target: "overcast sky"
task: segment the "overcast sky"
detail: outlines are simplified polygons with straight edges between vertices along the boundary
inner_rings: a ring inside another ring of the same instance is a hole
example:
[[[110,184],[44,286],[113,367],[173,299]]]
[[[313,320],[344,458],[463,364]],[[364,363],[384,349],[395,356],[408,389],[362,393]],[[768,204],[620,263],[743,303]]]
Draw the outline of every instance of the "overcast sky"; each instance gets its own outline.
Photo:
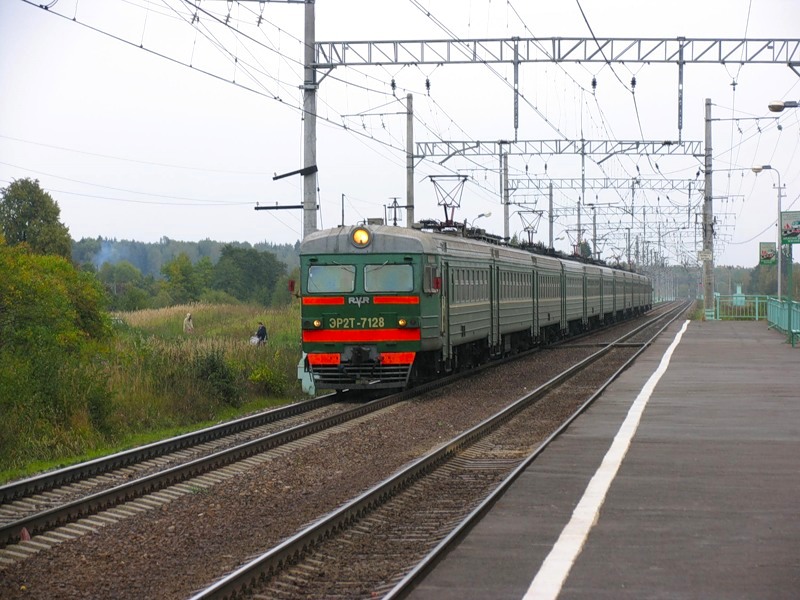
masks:
[[[73,239],[98,236],[154,242],[163,236],[175,239],[292,243],[302,237],[301,211],[254,211],[255,204],[297,204],[303,201],[300,177],[272,181],[272,176],[302,167],[302,4],[163,0],[57,0],[47,11],[21,0],[1,0],[0,5],[0,188],[21,177],[36,178],[58,203]],[[415,141],[514,139],[511,65],[444,65],[436,66],[341,67],[320,83],[317,163],[319,167],[320,228],[336,226],[341,220],[343,194],[346,224],[382,216],[393,197],[405,204],[405,95],[414,94]],[[800,3],[795,0],[590,0],[554,2],[467,0],[317,0],[316,41],[534,37],[725,38],[800,38]],[[776,240],[777,172],[785,186],[784,210],[800,210],[800,110],[785,110],[777,121],[766,105],[774,99],[800,100],[800,76],[785,65],[685,65],[683,140],[704,141],[704,98],[713,101],[714,210],[717,216],[716,264],[756,265],[759,241]],[[677,65],[530,63],[520,67],[519,140],[677,140],[678,70]],[[586,158],[586,177],[695,180],[691,199],[686,192],[635,191],[634,222],[630,223],[631,190],[587,191],[585,202],[607,205],[597,209],[598,247],[606,259],[625,254],[626,226],[650,248],[657,247],[660,222],[665,253],[672,264],[696,260],[694,215],[702,205],[700,161],[694,157],[618,156],[596,163],[601,157]],[[416,218],[443,218],[429,174],[467,174],[457,221],[490,212],[477,222],[496,234],[503,234],[497,157],[454,157],[441,166],[439,157],[420,160],[416,172]],[[551,155],[510,158],[510,176],[536,179],[581,177],[580,157]],[[536,212],[547,208],[546,198],[517,190],[512,196],[511,234],[547,242],[546,216],[537,224]],[[556,190],[555,247],[565,250],[576,240],[578,191]],[[583,237],[592,240],[591,212],[582,208]],[[754,176],[751,166],[770,163],[775,170]]]

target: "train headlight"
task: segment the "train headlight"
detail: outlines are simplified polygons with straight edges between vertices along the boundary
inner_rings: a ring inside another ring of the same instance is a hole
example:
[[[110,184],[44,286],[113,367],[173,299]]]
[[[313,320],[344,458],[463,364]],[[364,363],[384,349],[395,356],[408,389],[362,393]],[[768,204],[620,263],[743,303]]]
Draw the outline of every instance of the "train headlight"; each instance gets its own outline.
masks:
[[[402,328],[402,327],[406,327],[408,323],[406,319],[404,318],[399,318],[398,321],[398,326]]]
[[[366,228],[360,227],[355,229],[352,233],[351,240],[354,246],[358,248],[363,248],[370,244],[371,238],[371,234]]]
[[[320,328],[322,325],[322,321],[318,319],[315,319],[312,324],[314,328]]]

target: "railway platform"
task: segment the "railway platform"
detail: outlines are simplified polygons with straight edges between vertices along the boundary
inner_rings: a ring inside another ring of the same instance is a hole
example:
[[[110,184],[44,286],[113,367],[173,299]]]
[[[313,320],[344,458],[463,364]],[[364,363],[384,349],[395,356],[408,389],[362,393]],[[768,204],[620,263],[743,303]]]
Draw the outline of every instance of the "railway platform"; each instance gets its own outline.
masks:
[[[762,322],[737,321],[675,322],[606,392],[529,466],[483,518],[409,594],[412,599],[548,599],[576,600],[624,598],[781,599],[800,598],[800,351]]]

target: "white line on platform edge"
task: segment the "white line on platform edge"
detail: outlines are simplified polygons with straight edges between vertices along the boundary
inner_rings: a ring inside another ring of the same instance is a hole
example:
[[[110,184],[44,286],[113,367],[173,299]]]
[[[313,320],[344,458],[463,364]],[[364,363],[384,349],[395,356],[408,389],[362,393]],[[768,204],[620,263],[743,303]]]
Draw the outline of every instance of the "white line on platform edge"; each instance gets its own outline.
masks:
[[[682,327],[662,358],[658,367],[645,384],[632,405],[601,464],[589,483],[583,496],[576,507],[569,522],[565,527],[556,543],[543,563],[522,600],[555,600],[560,592],[569,572],[580,554],[591,529],[595,524],[608,491],[630,446],[632,439],[635,434],[646,406],[656,386],[668,367],[672,355],[688,326],[689,321],[685,321]]]

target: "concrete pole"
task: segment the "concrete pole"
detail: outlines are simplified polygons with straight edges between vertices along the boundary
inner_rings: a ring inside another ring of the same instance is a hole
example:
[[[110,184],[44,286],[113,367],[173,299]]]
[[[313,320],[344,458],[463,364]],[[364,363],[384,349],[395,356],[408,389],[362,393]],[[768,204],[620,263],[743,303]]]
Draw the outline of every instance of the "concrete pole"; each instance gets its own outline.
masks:
[[[503,153],[503,171],[502,175],[503,181],[503,195],[504,217],[504,237],[507,243],[510,239],[510,235],[509,228],[510,230],[509,201],[508,172],[508,153]]]
[[[585,202],[585,140],[582,139],[581,154],[581,195],[578,201],[577,208],[577,234],[578,249],[577,254],[582,257],[582,240],[581,207],[581,202]]]
[[[628,238],[628,259],[629,269],[632,270],[630,267],[631,265],[631,251],[632,251],[630,239],[630,232],[634,227],[635,201],[635,187],[636,179],[633,177],[631,185],[631,221]]]
[[[315,35],[315,1],[305,3],[304,75],[303,94],[303,116],[304,120],[303,139],[304,144],[303,169],[309,169],[316,166],[316,123],[317,105],[316,92],[318,85],[316,81],[316,71],[313,65],[314,61]],[[316,198],[317,184],[317,174],[315,168],[313,172],[306,172],[303,176],[303,238],[317,230],[317,202]]]
[[[782,231],[782,193],[780,173],[774,169],[778,178],[778,217],[777,226],[778,230],[777,245],[778,254],[777,259],[777,294],[779,302],[783,302],[782,293],[782,256],[783,252]],[[791,312],[791,304],[789,309]],[[790,267],[790,274],[791,272],[791,265]]]
[[[554,225],[553,204],[553,185],[550,181],[549,186],[549,200],[548,213],[549,217],[548,221],[549,227],[549,248],[553,248],[554,242],[554,234],[553,229]]]
[[[407,96],[407,177],[406,184],[407,188],[406,205],[406,228],[412,228],[414,221],[414,147],[413,124],[413,96],[409,93]]]
[[[706,315],[713,317],[714,306],[713,253],[713,222],[712,165],[711,100],[706,98],[705,103],[705,189],[703,219],[703,273],[704,307]]]
[[[631,257],[631,242],[630,238],[631,234],[631,228],[626,228],[627,233],[626,237],[627,257],[628,270],[632,272]]]
[[[646,229],[646,206],[643,202],[642,214],[643,214],[642,237],[642,247],[646,253],[647,244]],[[645,258],[646,260],[646,255]]]

